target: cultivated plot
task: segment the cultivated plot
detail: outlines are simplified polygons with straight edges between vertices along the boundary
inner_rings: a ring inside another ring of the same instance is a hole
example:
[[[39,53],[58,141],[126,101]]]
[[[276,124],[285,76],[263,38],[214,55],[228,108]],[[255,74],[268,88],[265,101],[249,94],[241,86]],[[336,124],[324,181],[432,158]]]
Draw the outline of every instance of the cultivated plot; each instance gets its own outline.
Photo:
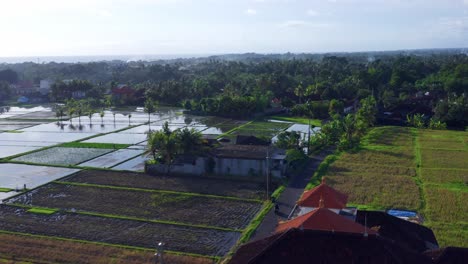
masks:
[[[84,122],[87,120],[82,120],[81,123],[76,122],[76,123],[65,122],[61,123],[56,123],[56,122],[38,125],[26,128],[20,131],[35,132],[52,132],[75,133],[93,133],[97,134],[102,133],[107,133],[122,129],[129,126],[126,124],[102,124],[94,122],[90,124],[89,122]]]
[[[56,147],[32,153],[15,158],[14,161],[18,161],[36,163],[58,165],[74,165],[94,158],[113,151],[112,149],[105,149],[83,148],[75,148]]]
[[[121,149],[116,151],[115,151],[96,158],[83,163],[79,164],[79,166],[93,167],[104,168],[109,168],[130,159],[138,155],[141,155],[144,151],[145,150],[127,149]]]
[[[102,214],[119,215],[154,220],[159,220],[199,225],[238,229],[245,228],[250,221],[262,206],[261,202],[254,202],[179,193],[172,193],[149,191],[140,191],[121,188],[117,189],[113,188],[88,186],[51,183],[24,195],[13,198],[9,202],[43,207],[58,208],[66,210],[75,210],[83,212],[90,212]]]
[[[356,153],[345,153],[340,156],[338,160],[331,164],[326,174],[327,182],[335,188],[349,195],[349,202],[353,204],[365,205],[377,208],[387,209],[392,208],[412,210],[417,210],[421,205],[420,193],[414,177],[417,177],[415,151],[413,145],[413,135],[410,129],[406,128],[388,127],[380,127],[372,130],[366,138],[363,145],[363,149]]]
[[[125,162],[113,167],[113,169],[119,170],[138,171],[144,171],[146,159],[147,161],[148,159],[145,155],[141,155],[139,156],[138,156]]]
[[[3,158],[16,155],[27,152],[39,149],[42,147],[26,146],[8,146],[0,145],[0,158]],[[1,133],[0,136],[1,138]]]
[[[89,143],[104,143],[123,144],[136,144],[142,142],[146,140],[147,136],[146,134],[140,134],[118,133],[112,133],[110,134],[109,134],[93,138],[84,141],[82,142]]]
[[[150,263],[154,262],[154,249],[143,250],[131,249],[113,246],[103,245],[99,245],[95,243],[86,243],[75,241],[26,235],[0,233],[0,252],[1,258],[12,261],[29,263],[28,259],[40,263],[66,263],[83,264],[87,263],[100,264],[106,264],[110,263],[119,264],[133,264]],[[166,253],[163,258],[167,263],[176,264],[213,264],[213,260],[208,258],[178,255]]]
[[[221,256],[225,255],[236,242],[240,236],[239,232],[226,231],[211,229],[182,226],[121,219],[60,212],[50,215],[30,213],[25,209],[18,208],[2,205],[0,205],[0,229],[10,231],[78,239],[82,240],[95,241],[115,244],[153,248],[158,241],[165,241],[167,250],[208,255]]]
[[[265,186],[261,183],[248,182],[200,177],[176,176],[155,176],[146,174],[111,171],[100,171],[86,170],[70,176],[63,179],[63,181],[81,183],[104,185],[161,190],[167,190],[181,192],[198,193],[242,198],[247,199],[263,199],[265,196]]]
[[[62,132],[64,133],[57,132],[51,133],[53,132],[25,132],[21,133],[2,133],[0,136],[0,146],[3,141],[36,142],[47,142],[60,143],[74,141],[82,139],[96,135],[96,133],[68,133]]]
[[[4,163],[0,165],[0,187],[14,189],[18,188],[22,189],[25,183],[28,189],[34,188],[38,186],[57,179],[74,173],[80,170],[75,169],[41,166],[26,165],[20,164]]]

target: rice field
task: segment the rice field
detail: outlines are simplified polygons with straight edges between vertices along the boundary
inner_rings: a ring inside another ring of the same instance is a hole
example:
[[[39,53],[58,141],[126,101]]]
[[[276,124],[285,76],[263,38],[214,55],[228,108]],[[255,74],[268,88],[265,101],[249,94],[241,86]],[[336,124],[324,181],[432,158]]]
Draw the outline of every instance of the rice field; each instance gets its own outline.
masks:
[[[15,158],[14,161],[20,161],[24,162],[45,164],[60,165],[74,165],[94,158],[110,152],[115,150],[111,149],[89,148],[75,148],[59,147],[51,148],[37,152],[32,153]]]
[[[427,219],[427,225],[431,227],[435,233],[441,246],[460,246],[464,247],[468,246],[468,202],[468,153],[467,144],[468,133],[459,131],[442,131],[420,130],[418,132],[421,157],[421,176],[424,186],[424,196],[426,201],[426,205],[424,213]]]
[[[468,151],[467,146],[468,132],[456,131],[442,131],[414,129],[402,127],[378,127],[371,130],[362,143],[362,149],[356,153],[342,153],[337,160],[329,166],[325,176],[328,183],[339,190],[348,194],[350,204],[361,205],[373,209],[382,209],[399,208],[415,210],[422,214],[425,219],[425,224],[432,228],[441,246],[467,246],[468,236],[468,202]]]
[[[415,152],[412,147],[413,141],[412,131],[407,128],[393,127],[379,127],[372,129],[365,139],[361,150],[356,153],[345,153],[341,154],[338,160],[331,164],[326,174],[327,182],[335,188],[349,195],[349,203],[379,209],[389,209],[394,208],[410,210],[416,210],[420,208],[421,204],[421,197],[415,179],[417,175]]]

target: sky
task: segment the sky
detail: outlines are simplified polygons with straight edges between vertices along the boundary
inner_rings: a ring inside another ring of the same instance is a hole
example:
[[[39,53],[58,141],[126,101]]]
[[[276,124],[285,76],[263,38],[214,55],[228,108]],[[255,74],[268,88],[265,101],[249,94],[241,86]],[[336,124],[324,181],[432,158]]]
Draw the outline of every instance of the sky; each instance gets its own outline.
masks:
[[[64,56],[154,54],[210,54],[254,52],[261,53],[308,52],[306,53],[369,51],[411,49],[468,47],[468,0],[39,0],[0,0],[0,57],[33,56]]]

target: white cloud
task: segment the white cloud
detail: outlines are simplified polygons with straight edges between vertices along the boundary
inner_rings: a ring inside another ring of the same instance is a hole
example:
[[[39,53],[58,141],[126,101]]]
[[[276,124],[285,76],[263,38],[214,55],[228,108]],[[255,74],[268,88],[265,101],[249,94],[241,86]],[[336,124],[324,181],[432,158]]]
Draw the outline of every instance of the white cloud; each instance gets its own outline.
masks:
[[[311,9],[309,9],[308,11],[307,9],[307,14],[310,16],[318,16],[319,14],[319,12],[315,10]]]
[[[321,28],[328,27],[331,25],[324,23],[314,23],[306,21],[300,20],[290,20],[280,24],[280,27],[285,28],[298,28],[302,27]]]
[[[245,12],[245,14],[250,15],[256,15],[257,13],[258,12],[254,9],[249,8],[249,10],[248,8]]]

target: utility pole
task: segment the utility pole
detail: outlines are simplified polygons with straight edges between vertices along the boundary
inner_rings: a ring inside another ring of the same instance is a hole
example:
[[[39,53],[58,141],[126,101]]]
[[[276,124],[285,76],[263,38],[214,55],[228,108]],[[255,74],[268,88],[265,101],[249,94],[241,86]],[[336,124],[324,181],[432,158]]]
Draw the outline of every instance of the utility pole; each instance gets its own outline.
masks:
[[[310,153],[310,132],[311,134],[310,127],[311,129],[310,121],[310,117],[308,120],[308,134],[307,149],[307,155],[311,154]]]
[[[269,158],[270,160],[269,153],[269,146],[267,146],[266,164],[266,200],[268,200],[270,199],[269,194]]]

